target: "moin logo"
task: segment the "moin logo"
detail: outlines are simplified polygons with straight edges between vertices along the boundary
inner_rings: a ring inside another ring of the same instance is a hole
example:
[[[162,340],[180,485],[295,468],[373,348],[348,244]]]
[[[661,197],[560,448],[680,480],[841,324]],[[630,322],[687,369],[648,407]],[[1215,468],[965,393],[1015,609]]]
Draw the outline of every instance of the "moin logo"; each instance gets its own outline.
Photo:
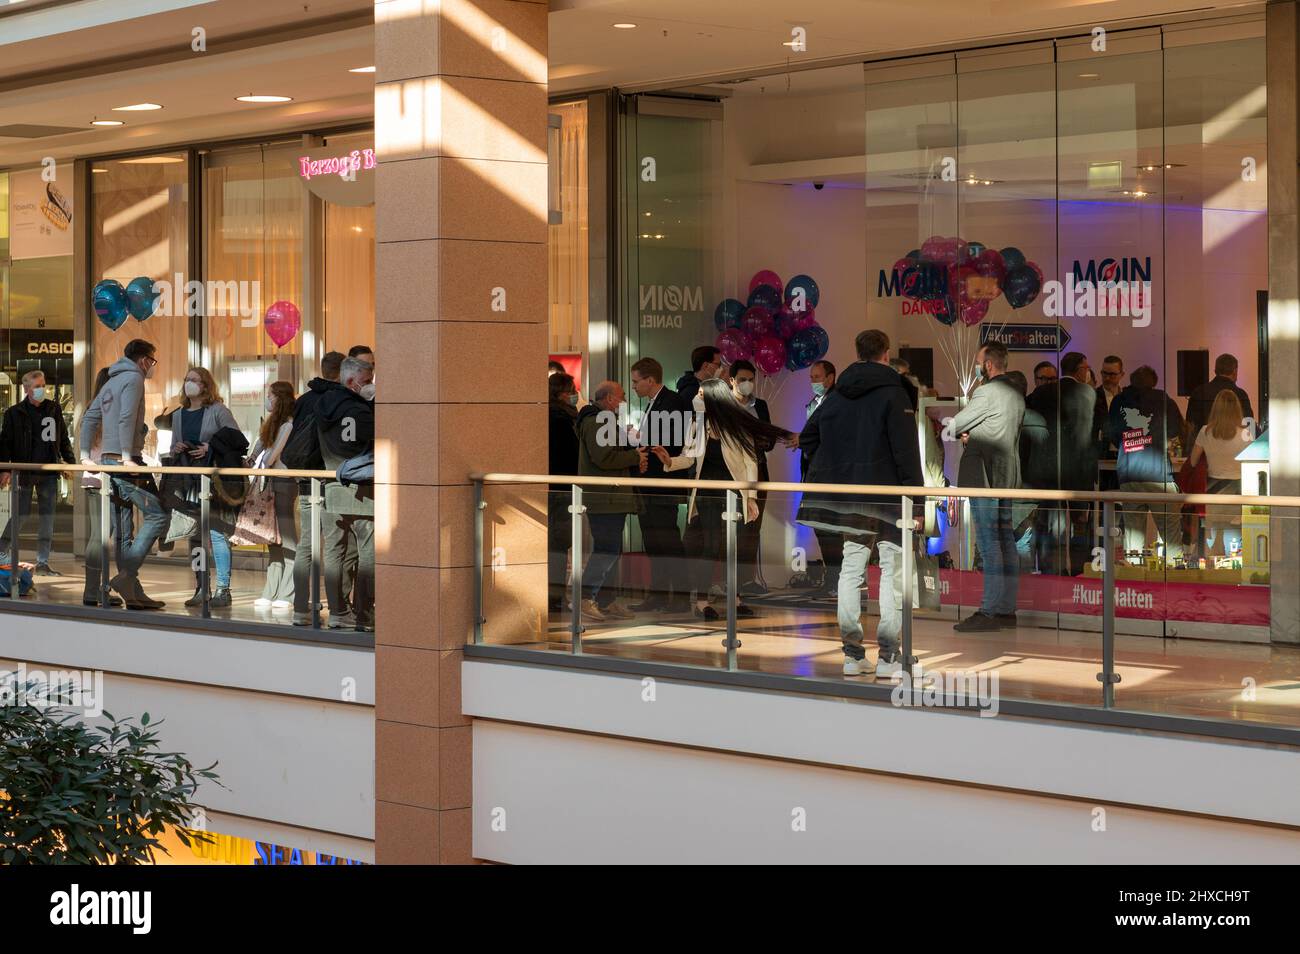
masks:
[[[703,312],[702,286],[669,285],[653,284],[639,286],[639,295],[641,315],[640,327],[661,327],[682,328],[685,312]]]

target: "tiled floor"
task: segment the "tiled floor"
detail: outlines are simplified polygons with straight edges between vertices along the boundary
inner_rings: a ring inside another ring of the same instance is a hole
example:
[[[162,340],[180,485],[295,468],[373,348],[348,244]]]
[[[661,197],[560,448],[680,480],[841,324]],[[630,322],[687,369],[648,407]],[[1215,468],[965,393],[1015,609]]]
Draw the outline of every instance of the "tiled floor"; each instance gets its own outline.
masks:
[[[1120,635],[1116,639],[1116,669],[1121,677],[1115,695],[1117,708],[1220,719],[1246,720],[1300,727],[1300,646],[1257,644]],[[913,626],[914,651],[925,671],[987,671],[998,673],[1000,698],[1101,705],[1101,635],[1031,624],[998,633],[964,634],[952,630],[952,621],[918,613]],[[830,680],[874,681],[874,676],[845,678],[833,602],[826,601],[797,608],[755,604],[759,617],[739,621],[738,669]],[[687,617],[650,614],[633,620],[588,625],[582,639],[583,653],[721,668],[727,664],[721,642],[726,626]],[[562,652],[569,651],[569,618],[567,614],[550,618],[551,641],[539,648]],[[875,647],[869,644],[868,655],[874,661]],[[864,624],[872,634],[874,619]]]

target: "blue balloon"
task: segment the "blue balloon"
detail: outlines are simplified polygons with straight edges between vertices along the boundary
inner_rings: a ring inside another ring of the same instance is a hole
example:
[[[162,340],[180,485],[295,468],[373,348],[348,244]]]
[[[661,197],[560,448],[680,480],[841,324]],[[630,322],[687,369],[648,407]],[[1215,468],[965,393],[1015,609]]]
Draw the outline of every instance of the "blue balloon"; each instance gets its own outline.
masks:
[[[1009,271],[1014,268],[1025,265],[1027,260],[1024,254],[1017,247],[1007,247],[999,250],[1007,270]]]
[[[748,308],[757,306],[765,308],[774,313],[779,310],[782,303],[781,298],[781,291],[769,285],[759,285],[748,296]]]
[[[824,328],[819,325],[814,325],[804,330],[811,332],[816,343],[816,353],[813,360],[819,360],[825,357],[829,349],[829,335]]]
[[[819,302],[819,289],[816,282],[809,276],[805,274],[800,274],[790,279],[785,288],[784,299],[787,304],[791,302],[797,290],[803,289],[804,298],[807,308],[816,309]]]
[[[94,287],[92,302],[95,313],[101,322],[111,330],[117,330],[125,321],[129,315],[129,304],[126,292],[120,283],[115,280],[103,280]]]
[[[715,311],[715,325],[718,331],[740,327],[741,319],[747,308],[746,304],[734,298],[728,298],[719,303]]]
[[[126,287],[129,315],[142,322],[153,315],[159,295],[155,290],[153,280],[146,277],[136,277]]]
[[[808,368],[814,361],[818,360],[818,352],[821,342],[815,331],[822,330],[811,327],[799,330],[792,336],[787,345],[788,365],[794,363],[792,370],[799,370]]]

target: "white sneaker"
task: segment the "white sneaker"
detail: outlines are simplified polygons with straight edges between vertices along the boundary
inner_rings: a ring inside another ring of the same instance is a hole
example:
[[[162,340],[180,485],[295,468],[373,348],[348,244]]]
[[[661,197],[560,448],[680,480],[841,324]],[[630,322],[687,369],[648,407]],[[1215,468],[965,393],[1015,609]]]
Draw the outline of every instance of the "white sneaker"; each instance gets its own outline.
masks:
[[[848,676],[858,676],[863,674],[865,670],[869,665],[865,659],[861,660],[856,660],[846,656],[843,665],[843,675]]]
[[[290,609],[293,605],[290,601],[280,600],[276,600],[270,604],[272,608],[277,610]],[[259,600],[256,605],[260,605],[261,601]]]
[[[902,670],[901,657],[899,654],[895,654],[893,662],[887,661],[882,654],[877,663],[875,670],[875,674],[877,678],[891,678],[900,675]]]
[[[581,604],[581,612],[583,617],[595,621],[605,621],[605,615],[593,600],[588,599],[584,599]]]
[[[273,605],[271,600],[263,597],[260,597],[254,601],[253,605],[257,608],[265,608]]]

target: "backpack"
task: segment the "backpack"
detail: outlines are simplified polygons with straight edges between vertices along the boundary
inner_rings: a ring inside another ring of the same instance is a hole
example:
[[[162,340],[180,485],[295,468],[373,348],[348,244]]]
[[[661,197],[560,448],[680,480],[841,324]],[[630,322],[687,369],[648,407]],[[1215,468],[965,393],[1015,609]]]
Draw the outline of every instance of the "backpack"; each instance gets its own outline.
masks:
[[[315,411],[315,401],[310,406],[302,409],[299,415],[295,417],[290,435],[281,453],[280,460],[287,468],[299,470],[324,469],[324,462],[318,437],[318,420]]]

